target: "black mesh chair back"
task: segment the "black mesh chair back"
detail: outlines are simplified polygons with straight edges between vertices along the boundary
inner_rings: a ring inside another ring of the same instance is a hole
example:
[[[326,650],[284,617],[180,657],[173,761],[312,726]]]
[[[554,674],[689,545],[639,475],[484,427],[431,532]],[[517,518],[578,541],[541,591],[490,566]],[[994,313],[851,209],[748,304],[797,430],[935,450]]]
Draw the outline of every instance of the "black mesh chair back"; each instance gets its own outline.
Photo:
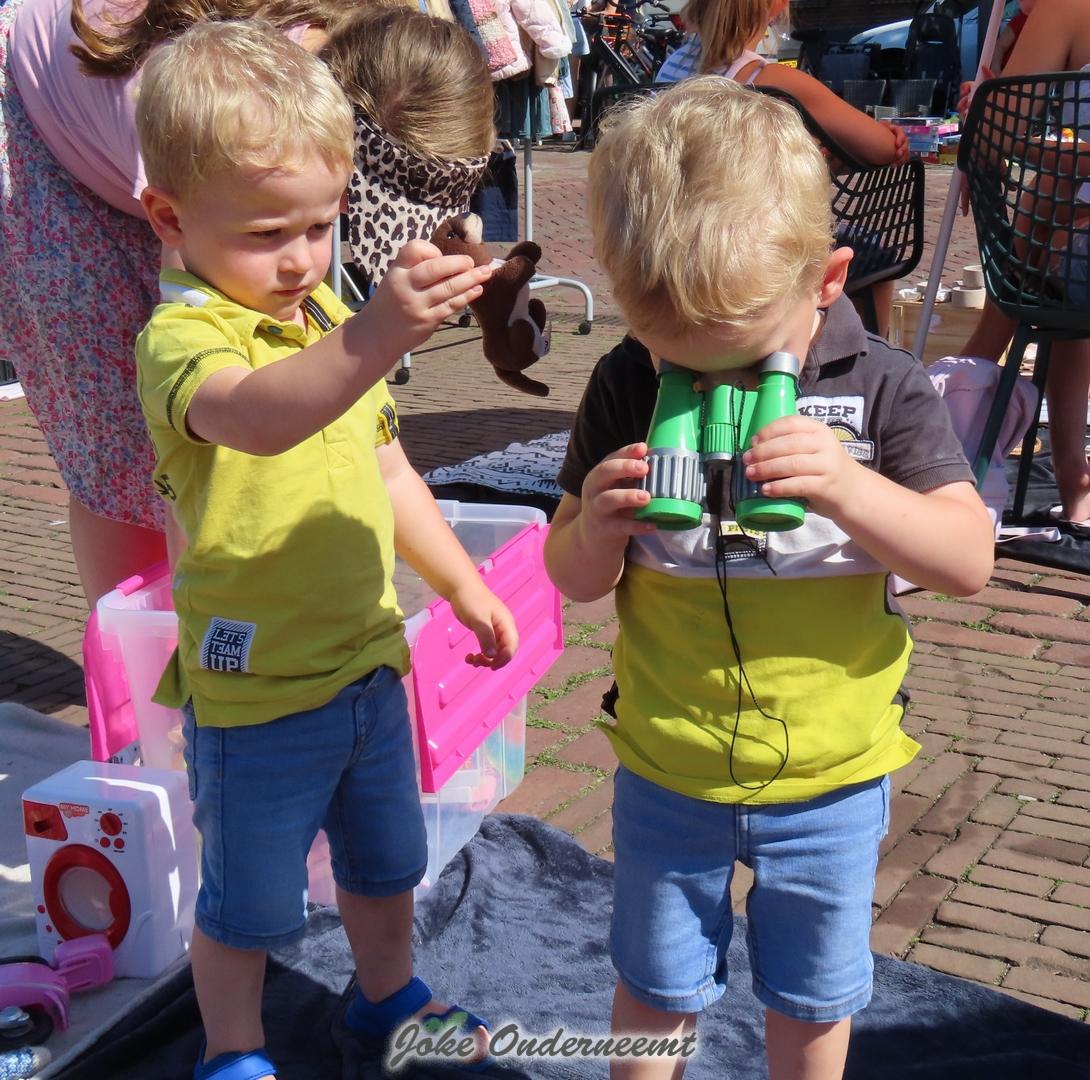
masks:
[[[789,103],[799,112],[807,128],[824,150],[831,162],[833,215],[837,225],[836,247],[851,247],[855,254],[849,267],[846,291],[850,296],[860,295],[864,303],[864,321],[871,332],[877,332],[877,316],[871,291],[873,285],[909,275],[921,260],[923,241],[924,173],[922,162],[912,160],[901,165],[875,166],[859,162],[834,140],[795,98],[779,89],[758,87],[760,91]]]
[[[978,480],[982,480],[1028,342],[1038,342],[1033,378],[1039,389],[1044,387],[1051,341],[1090,337],[1090,172],[1084,168],[1090,157],[1090,73],[1072,72],[996,78],[981,84],[973,98],[959,144],[958,167],[965,173],[988,297],[1018,325],[985,428],[976,464]],[[1037,425],[1036,417],[1024,444],[1014,503],[1015,516],[1021,515]]]
[[[894,108],[899,116],[910,116],[930,112],[935,95],[936,81],[932,79],[890,79],[889,84],[889,105]]]
[[[1090,182],[1076,178],[1076,148],[1085,162],[1090,154],[1090,73],[1059,73],[1024,77],[996,78],[981,85],[974,97],[960,141],[958,163],[966,176],[988,294],[1009,318],[1044,329],[1090,332],[1090,299],[1087,295],[1087,245],[1090,232]]]
[[[875,78],[871,79],[844,79],[841,97],[849,104],[862,111],[871,106],[878,106],[882,104],[885,95],[886,83],[884,79]]]

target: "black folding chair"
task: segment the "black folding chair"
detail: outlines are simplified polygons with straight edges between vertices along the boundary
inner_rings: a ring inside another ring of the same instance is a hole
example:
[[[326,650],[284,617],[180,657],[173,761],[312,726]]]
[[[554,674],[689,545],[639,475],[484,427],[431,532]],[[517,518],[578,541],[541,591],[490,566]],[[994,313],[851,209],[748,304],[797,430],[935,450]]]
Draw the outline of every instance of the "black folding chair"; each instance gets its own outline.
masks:
[[[935,93],[935,79],[890,79],[889,84],[889,105],[895,109],[898,116],[911,116],[930,112]]]
[[[841,95],[844,101],[863,112],[869,107],[882,105],[886,88],[886,80],[874,78],[870,79],[844,79]]]
[[[906,73],[910,79],[933,79],[933,97],[927,104],[944,116],[951,103],[956,105],[956,98],[951,99],[960,82],[961,60],[956,23],[951,16],[930,12],[915,16],[911,22],[906,43],[905,58]]]
[[[983,481],[1028,343],[1038,343],[1032,382],[1043,392],[1052,341],[1090,338],[1090,184],[1083,178],[1090,175],[1090,73],[1072,72],[996,78],[982,84],[974,96],[959,143],[958,164],[966,176],[988,296],[1017,326],[987,419],[974,466],[978,485]],[[1023,444],[1013,506],[1016,519],[1022,514],[1040,415],[1040,400]]]
[[[843,94],[845,80],[861,80],[870,78],[873,71],[873,61],[879,47],[875,45],[840,43],[829,43],[818,60],[816,66],[815,76],[838,95]]]
[[[921,162],[912,160],[901,165],[875,166],[859,162],[834,140],[794,97],[776,88],[756,87],[762,92],[785,101],[798,111],[805,125],[830,158],[833,190],[832,209],[837,225],[837,247],[852,247],[854,254],[848,273],[846,291],[849,296],[860,296],[863,304],[863,322],[871,332],[879,332],[873,288],[876,284],[910,275],[921,259],[923,240],[924,170]]]

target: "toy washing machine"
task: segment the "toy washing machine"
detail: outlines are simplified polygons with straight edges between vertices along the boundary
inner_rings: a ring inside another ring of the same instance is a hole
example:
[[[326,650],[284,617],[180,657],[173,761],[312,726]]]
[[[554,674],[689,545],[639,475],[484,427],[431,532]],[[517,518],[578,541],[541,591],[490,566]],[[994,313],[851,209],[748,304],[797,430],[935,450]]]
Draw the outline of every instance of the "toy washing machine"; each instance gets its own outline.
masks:
[[[38,940],[42,957],[51,962],[58,943],[94,933],[104,934],[114,950],[116,975],[153,978],[189,950],[198,880],[196,841],[185,773],[100,762],[77,762],[26,790],[22,797],[29,863],[35,897]]]

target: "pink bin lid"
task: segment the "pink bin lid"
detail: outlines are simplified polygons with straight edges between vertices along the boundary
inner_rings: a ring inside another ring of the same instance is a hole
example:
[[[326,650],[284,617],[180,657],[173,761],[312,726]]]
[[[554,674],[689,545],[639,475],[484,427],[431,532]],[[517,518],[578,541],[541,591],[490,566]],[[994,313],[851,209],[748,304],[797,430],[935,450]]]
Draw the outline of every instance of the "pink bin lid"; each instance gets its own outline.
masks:
[[[95,761],[106,761],[137,740],[138,734],[126,671],[115,640],[101,631],[96,610],[91,613],[85,629],[82,645],[91,746],[91,758]],[[169,574],[168,562],[162,561],[126,579],[115,587],[125,597]]]
[[[542,552],[547,526],[533,523],[493,553],[481,575],[486,584],[512,611],[519,633],[519,647],[512,661],[500,670],[472,667],[465,662],[465,656],[479,649],[474,634],[458,622],[448,601],[438,600],[427,608],[430,616],[413,645],[413,679],[422,791],[434,794],[473,753],[484,740],[540,680],[563,651],[562,597],[545,573]]]

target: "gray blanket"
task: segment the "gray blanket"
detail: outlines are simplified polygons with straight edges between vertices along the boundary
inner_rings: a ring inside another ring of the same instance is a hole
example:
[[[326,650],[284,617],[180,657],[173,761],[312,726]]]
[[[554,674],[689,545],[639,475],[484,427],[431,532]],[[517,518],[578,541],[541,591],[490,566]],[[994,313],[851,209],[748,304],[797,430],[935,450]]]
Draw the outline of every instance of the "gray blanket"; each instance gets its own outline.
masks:
[[[493,815],[448,868],[418,908],[415,937],[417,972],[451,1000],[460,1000],[497,1026],[516,1019],[525,1031],[545,1035],[560,1027],[580,1035],[607,1031],[613,979],[606,942],[611,900],[612,865],[585,853],[570,837],[530,817]],[[877,956],[874,1003],[857,1017],[847,1072],[848,1080],[1013,1080],[1090,1078],[1090,1028],[981,986],[939,974],[922,967]],[[343,990],[351,978],[351,957],[334,913],[317,911],[303,942],[271,964],[265,1002],[269,1048],[284,1080],[355,1080],[381,1076],[376,1056],[338,1033]],[[189,979],[179,976],[163,993],[126,1016],[95,1051],[64,1073],[65,1080],[188,1080],[201,1036]],[[765,1077],[761,1008],[752,994],[741,918],[730,951],[731,978],[728,993],[701,1019],[699,1049],[686,1074],[694,1080],[746,1080]],[[509,1078],[605,1078],[606,1063],[592,1060],[515,1061],[504,1057],[488,1075]],[[450,1075],[448,1071],[411,1070],[398,1074],[406,1077]]]

